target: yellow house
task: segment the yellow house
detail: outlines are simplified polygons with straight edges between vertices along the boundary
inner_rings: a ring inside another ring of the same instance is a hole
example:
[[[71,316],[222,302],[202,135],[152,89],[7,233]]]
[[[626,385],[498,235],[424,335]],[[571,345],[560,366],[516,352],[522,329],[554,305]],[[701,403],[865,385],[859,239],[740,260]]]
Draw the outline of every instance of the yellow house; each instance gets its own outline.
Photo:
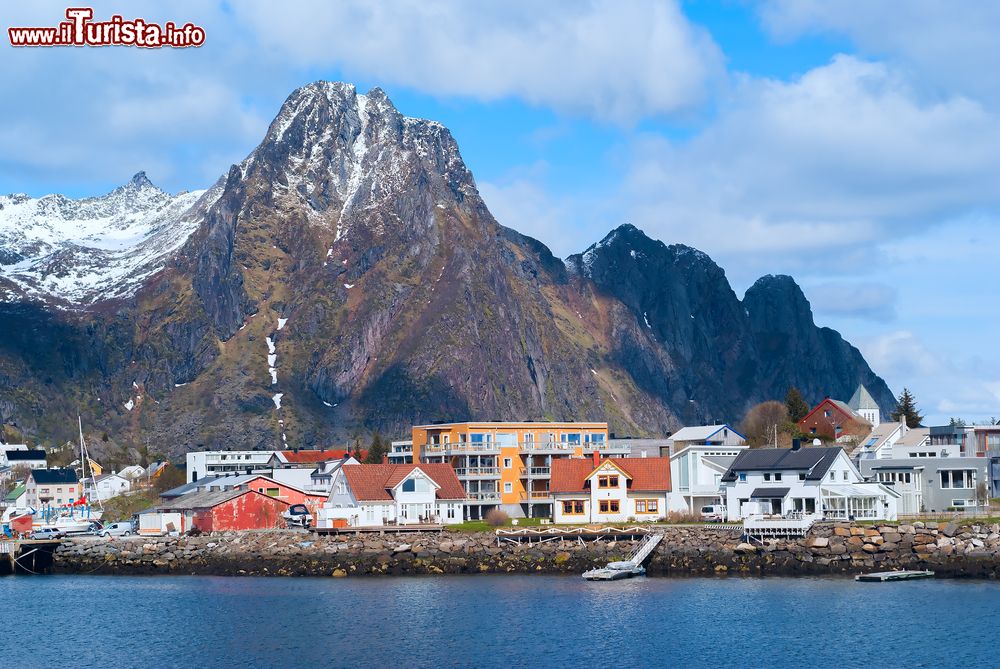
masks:
[[[552,517],[552,499],[549,486],[552,459],[587,456],[596,450],[607,456],[619,453],[627,456],[628,446],[611,447],[606,422],[462,422],[413,426],[412,433],[414,462],[448,463],[453,466],[468,495],[466,510],[468,519],[483,518],[490,509],[499,507],[513,517]]]
[[[89,471],[93,477],[97,477],[103,475],[103,466],[98,463],[92,459],[88,458],[87,461]]]

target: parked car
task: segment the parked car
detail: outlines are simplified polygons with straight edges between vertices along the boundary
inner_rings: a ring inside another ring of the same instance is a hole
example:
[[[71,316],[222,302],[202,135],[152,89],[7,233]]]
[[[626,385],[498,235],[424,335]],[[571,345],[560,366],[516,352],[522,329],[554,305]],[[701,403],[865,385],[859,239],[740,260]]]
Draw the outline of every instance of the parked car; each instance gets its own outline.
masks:
[[[313,524],[313,518],[307,507],[303,504],[292,504],[282,515],[289,527],[302,527],[307,529]]]
[[[43,540],[57,539],[62,538],[63,534],[61,531],[55,528],[42,528],[34,531],[30,534],[32,539]]]
[[[104,537],[121,536],[129,536],[133,534],[133,526],[131,521],[121,521],[104,526],[100,531],[100,536]]]
[[[725,519],[725,507],[720,505],[709,505],[701,508],[700,516],[704,522],[723,522]]]

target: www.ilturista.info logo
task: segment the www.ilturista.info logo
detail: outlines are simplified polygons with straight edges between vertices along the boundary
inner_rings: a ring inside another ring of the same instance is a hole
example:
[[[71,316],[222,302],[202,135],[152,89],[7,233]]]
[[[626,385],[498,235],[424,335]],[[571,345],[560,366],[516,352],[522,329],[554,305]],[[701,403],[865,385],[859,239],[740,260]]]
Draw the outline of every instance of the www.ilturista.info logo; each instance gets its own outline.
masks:
[[[131,46],[147,48],[171,47],[175,48],[198,47],[205,43],[205,30],[189,22],[180,27],[173,22],[167,22],[162,25],[139,18],[128,20],[119,15],[114,15],[107,21],[93,22],[93,8],[68,8],[65,13],[67,20],[54,27],[9,27],[8,32],[11,45],[15,47],[96,46]]]

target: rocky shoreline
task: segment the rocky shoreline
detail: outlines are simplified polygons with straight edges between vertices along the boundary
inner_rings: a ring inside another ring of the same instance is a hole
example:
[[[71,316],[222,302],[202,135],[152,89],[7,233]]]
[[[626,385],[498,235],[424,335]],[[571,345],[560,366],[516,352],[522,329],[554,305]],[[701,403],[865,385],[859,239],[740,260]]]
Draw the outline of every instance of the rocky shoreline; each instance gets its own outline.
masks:
[[[178,537],[135,537],[112,539],[80,538],[66,541],[55,554],[55,573],[144,575],[149,574],[332,576],[503,573],[555,573],[576,574],[627,555],[637,543],[630,540],[581,543],[574,539],[537,544],[498,544],[494,534],[454,532],[347,536],[321,536],[291,531],[266,531]],[[688,527],[664,526],[664,540],[647,563],[649,575],[806,575],[845,574],[896,569],[930,569],[945,577],[996,578],[1000,575],[1000,525],[916,524],[862,526],[840,523],[815,525],[807,538],[767,540],[760,546],[742,542],[738,531],[706,526]]]

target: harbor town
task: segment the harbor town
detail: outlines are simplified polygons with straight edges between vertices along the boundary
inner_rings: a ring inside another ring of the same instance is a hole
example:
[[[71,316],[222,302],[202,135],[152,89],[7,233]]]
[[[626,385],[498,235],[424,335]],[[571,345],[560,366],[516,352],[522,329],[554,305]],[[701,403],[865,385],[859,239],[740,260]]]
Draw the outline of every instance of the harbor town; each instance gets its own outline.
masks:
[[[505,572],[583,573],[618,578],[625,574],[600,571],[607,562],[633,574],[832,574],[896,570],[993,578],[1000,568],[1000,524],[990,506],[1000,494],[1000,426],[954,424],[937,427],[908,427],[905,419],[887,422],[863,385],[847,401],[828,398],[804,412],[787,447],[773,431],[771,444],[728,424],[687,426],[659,439],[618,437],[602,422],[460,422],[414,425],[408,437],[385,443],[376,437],[368,449],[194,450],[181,462],[158,461],[107,471],[91,457],[81,426],[77,456],[69,466],[51,467],[45,450],[10,444],[0,446],[0,473],[5,482],[0,569],[7,573],[152,573],[361,575]]]

